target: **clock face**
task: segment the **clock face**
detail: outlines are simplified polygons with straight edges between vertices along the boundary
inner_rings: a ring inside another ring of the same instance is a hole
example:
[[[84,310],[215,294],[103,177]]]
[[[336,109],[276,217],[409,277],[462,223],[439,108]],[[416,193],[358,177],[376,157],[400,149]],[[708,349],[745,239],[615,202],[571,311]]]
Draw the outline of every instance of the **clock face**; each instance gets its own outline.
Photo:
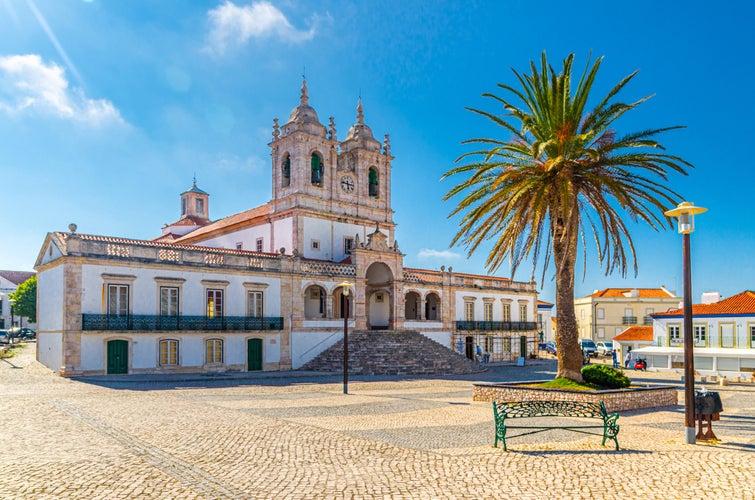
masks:
[[[355,186],[355,182],[354,181],[350,176],[346,175],[345,175],[341,177],[340,184],[341,188],[346,192],[349,193],[353,192]]]

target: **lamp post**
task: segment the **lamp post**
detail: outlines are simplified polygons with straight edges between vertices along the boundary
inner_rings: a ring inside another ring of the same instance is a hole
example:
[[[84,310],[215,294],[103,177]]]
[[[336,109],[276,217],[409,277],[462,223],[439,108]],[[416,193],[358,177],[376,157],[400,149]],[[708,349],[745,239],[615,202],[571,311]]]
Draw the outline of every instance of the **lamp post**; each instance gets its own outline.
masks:
[[[702,207],[696,207],[690,202],[682,202],[674,209],[665,212],[666,216],[678,218],[678,232],[683,235],[683,312],[684,316],[683,327],[684,371],[685,419],[686,444],[696,444],[694,402],[694,367],[693,346],[692,317],[690,247],[690,235],[694,230],[694,215],[708,211]]]
[[[17,300],[13,299],[9,299],[10,308],[11,316],[11,323],[9,333],[9,338],[8,336],[9,343],[13,343],[13,338],[14,316],[14,306]]]
[[[343,288],[342,297],[342,310],[344,321],[343,359],[343,394],[348,394],[348,320],[349,314],[348,299],[350,288],[353,284],[346,282],[342,282],[338,286]]]

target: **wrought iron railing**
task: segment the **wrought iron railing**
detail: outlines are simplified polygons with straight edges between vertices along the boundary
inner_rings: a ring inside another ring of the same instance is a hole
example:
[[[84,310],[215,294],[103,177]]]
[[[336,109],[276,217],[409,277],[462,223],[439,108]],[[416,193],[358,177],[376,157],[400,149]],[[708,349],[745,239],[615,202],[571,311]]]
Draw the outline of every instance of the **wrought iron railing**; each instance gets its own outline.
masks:
[[[632,325],[637,324],[637,317],[633,316],[624,316],[622,319],[622,324],[627,325]]]
[[[533,322],[512,322],[490,321],[456,321],[456,331],[522,331],[537,330],[537,323]]]
[[[160,331],[169,330],[203,331],[210,330],[237,331],[260,330],[283,330],[283,317],[257,317],[229,316],[210,318],[203,316],[171,316],[149,315],[134,315],[120,316],[97,314],[82,314],[82,329],[87,331],[98,330]]]
[[[653,324],[653,318],[650,316],[644,316],[643,323],[643,324],[647,326]]]

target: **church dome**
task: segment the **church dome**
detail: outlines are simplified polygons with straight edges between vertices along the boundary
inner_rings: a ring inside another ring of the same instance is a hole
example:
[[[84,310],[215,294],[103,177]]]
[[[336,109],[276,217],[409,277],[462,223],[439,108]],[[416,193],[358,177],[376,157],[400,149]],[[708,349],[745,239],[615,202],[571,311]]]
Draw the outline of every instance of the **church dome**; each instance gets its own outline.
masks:
[[[326,133],[326,129],[320,122],[317,114],[314,108],[309,105],[308,90],[306,84],[306,80],[303,80],[300,100],[300,104],[291,111],[288,122],[283,128],[284,136],[295,130],[302,129],[310,133],[323,136],[324,137]]]
[[[380,144],[374,137],[371,128],[364,123],[364,113],[361,98],[358,103],[357,112],[357,122],[351,126],[344,141],[346,143],[353,141],[359,143],[361,146],[371,150],[380,150]]]

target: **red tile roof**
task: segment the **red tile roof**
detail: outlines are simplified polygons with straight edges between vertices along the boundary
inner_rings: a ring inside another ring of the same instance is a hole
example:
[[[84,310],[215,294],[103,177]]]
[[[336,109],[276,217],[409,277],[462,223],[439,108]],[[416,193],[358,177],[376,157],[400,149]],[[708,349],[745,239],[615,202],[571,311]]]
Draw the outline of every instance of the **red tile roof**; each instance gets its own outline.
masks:
[[[595,292],[589,296],[591,297],[616,298],[628,298],[632,290],[638,290],[638,298],[674,298],[675,296],[670,292],[664,288],[608,288]]]
[[[270,204],[266,204],[259,207],[254,208],[223,218],[197,229],[180,238],[176,241],[180,243],[189,243],[198,239],[203,236],[209,236],[213,233],[218,233],[222,234],[231,228],[236,229],[249,226],[254,224],[260,222],[260,219],[270,214]]]
[[[633,326],[628,328],[620,334],[615,336],[613,340],[622,342],[635,341],[653,341],[653,326]]]
[[[554,304],[543,301],[542,301],[538,299],[537,304],[539,306],[550,307],[548,306],[553,307],[554,305]]]
[[[210,220],[202,217],[190,216],[186,216],[170,224],[165,225],[168,226],[202,226],[211,223]]]
[[[747,314],[755,314],[755,292],[751,291],[745,291],[738,294],[715,303],[709,304],[693,304],[692,311],[693,316],[708,315]],[[650,316],[679,316],[683,315],[683,309],[675,309],[665,312],[655,313]]]
[[[27,280],[36,274],[34,272],[16,271],[0,270],[0,276],[1,276],[16,285],[19,285]]]

